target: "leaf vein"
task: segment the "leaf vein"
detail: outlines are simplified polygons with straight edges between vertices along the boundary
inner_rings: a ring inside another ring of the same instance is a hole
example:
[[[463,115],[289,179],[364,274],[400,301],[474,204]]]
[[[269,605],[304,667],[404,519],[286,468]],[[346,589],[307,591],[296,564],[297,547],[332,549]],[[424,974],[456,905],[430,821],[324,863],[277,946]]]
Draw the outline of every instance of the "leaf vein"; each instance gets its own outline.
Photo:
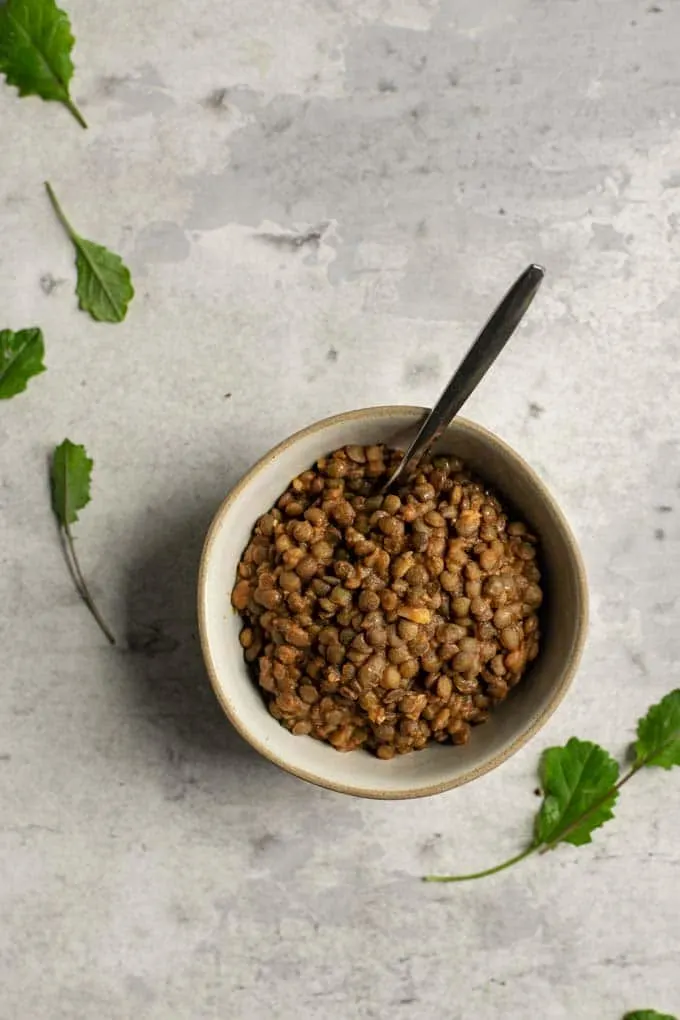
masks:
[[[43,66],[63,93],[63,99],[67,100],[69,97],[68,82],[64,82],[60,75],[55,71],[46,55],[35,40],[32,38],[24,26],[15,18],[10,11],[7,15],[9,21],[13,23],[18,31],[38,55]],[[48,36],[47,42],[51,42],[52,38]],[[53,31],[57,27],[53,25]]]

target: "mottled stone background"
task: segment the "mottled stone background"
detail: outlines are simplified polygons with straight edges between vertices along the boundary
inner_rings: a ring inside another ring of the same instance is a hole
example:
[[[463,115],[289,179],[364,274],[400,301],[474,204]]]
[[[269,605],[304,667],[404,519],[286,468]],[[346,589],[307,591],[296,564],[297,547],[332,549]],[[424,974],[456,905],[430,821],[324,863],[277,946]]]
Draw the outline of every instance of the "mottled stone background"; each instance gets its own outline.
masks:
[[[43,326],[49,371],[0,409],[0,899],[0,1017],[4,1020],[252,1020],[407,1020],[615,1020],[641,1004],[679,1012],[678,776],[650,772],[626,788],[614,821],[583,850],[567,848],[476,886],[422,886],[423,872],[484,866],[518,850],[529,831],[538,754],[575,733],[623,753],[639,713],[678,682],[680,567],[680,339],[680,4],[675,0],[366,0],[164,0],[68,0],[77,41],[74,95],[91,125],[85,134],[64,110],[0,87],[0,327]],[[530,259],[545,263],[549,276],[525,326],[467,409],[513,444],[537,468],[563,503],[582,544],[592,585],[592,635],[572,694],[544,732],[499,771],[457,792],[416,803],[363,803],[308,787],[259,760],[228,728],[209,690],[196,646],[194,572],[205,528],[224,491],[255,458],[290,431],[328,413],[372,403],[430,403],[504,288]],[[107,617],[133,648],[108,649],[70,587],[50,514],[45,469],[48,450],[68,434],[95,458],[94,498],[76,531],[83,564]],[[48,177],[82,233],[119,251],[132,268],[138,294],[124,325],[96,325],[74,307],[72,254],[41,189]]]

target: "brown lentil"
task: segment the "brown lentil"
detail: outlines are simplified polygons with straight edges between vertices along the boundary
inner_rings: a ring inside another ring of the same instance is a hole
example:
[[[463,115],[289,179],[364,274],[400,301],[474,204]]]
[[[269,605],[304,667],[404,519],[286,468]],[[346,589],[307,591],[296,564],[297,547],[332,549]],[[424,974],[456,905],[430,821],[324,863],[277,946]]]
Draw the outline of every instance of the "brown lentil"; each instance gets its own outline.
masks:
[[[247,661],[252,664],[272,715],[293,733],[326,741],[341,752],[363,747],[385,761],[434,741],[467,744],[472,725],[483,724],[493,706],[504,699],[540,651],[540,547],[527,525],[510,517],[500,501],[454,457],[423,461],[411,485],[384,497],[373,495],[399,461],[401,454],[385,447],[353,445],[333,452],[293,480],[272,511],[260,517],[239,566],[231,603],[245,621],[239,638]]]

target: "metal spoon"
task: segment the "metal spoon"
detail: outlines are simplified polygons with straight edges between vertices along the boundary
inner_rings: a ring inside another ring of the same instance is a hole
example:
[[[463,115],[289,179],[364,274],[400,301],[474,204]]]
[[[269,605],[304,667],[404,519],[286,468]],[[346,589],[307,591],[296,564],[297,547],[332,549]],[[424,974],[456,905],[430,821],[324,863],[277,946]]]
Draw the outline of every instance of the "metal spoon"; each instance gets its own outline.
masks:
[[[383,495],[401,478],[411,476],[426,453],[455,416],[487,372],[500,353],[520,322],[532,301],[544,276],[544,270],[540,265],[531,264],[520,276],[506,294],[480,333],[431,412],[427,416],[418,433],[390,478],[380,490]]]

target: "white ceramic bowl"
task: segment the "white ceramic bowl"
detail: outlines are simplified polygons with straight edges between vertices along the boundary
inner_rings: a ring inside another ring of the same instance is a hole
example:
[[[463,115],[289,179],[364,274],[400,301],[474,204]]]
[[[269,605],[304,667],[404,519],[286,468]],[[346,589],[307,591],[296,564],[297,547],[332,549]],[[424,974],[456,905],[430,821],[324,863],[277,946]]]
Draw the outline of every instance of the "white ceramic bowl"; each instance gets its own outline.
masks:
[[[198,588],[199,625],[203,652],[210,678],[223,709],[239,733],[263,756],[302,779],[340,792],[374,798],[405,798],[429,795],[469,782],[503,762],[541,728],[562,699],[580,659],[587,623],[587,588],[580,554],[564,517],[542,482],[519,456],[489,431],[460,418],[445,433],[435,449],[457,454],[516,508],[518,515],[530,523],[540,538],[543,558],[545,596],[542,649],[524,679],[484,725],[474,729],[468,746],[437,745],[384,762],[364,751],[340,753],[327,744],[308,737],[295,737],[269,714],[259,690],[246,667],[238,638],[241,624],[229,601],[237,566],[257,518],[271,508],[292,479],[328,452],[347,444],[387,443],[393,445],[419,424],[425,410],[400,406],[358,410],[326,419],[292,436],[260,460],[225,499],[212,522],[202,555]]]

